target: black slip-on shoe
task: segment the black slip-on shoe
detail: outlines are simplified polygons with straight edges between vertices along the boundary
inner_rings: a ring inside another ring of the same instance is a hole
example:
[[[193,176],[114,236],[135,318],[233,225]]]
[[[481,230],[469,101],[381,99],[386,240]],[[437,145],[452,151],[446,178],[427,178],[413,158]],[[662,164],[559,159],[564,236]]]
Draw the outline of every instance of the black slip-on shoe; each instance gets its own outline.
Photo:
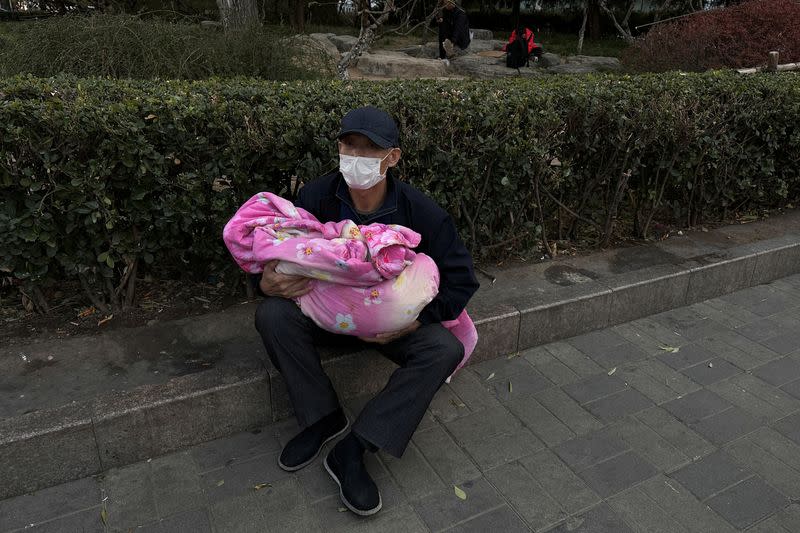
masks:
[[[301,469],[311,463],[317,458],[325,444],[345,433],[349,427],[349,422],[343,414],[344,425],[337,428],[327,430],[313,426],[306,428],[290,440],[283,449],[279,457],[278,464],[281,469],[291,472]]]
[[[335,448],[328,453],[324,461],[324,467],[339,487],[340,499],[349,510],[360,516],[369,516],[378,512],[382,506],[382,501],[378,488],[365,468],[362,457],[353,458],[346,462],[339,459]]]

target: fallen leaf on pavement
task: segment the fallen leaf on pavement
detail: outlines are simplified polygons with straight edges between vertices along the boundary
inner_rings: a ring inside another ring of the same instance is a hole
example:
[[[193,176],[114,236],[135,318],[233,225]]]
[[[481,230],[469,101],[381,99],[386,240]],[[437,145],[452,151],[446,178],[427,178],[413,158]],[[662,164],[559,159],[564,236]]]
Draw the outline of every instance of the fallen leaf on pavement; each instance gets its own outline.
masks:
[[[95,313],[96,312],[96,308],[92,306],[86,309],[85,309],[78,314],[78,318],[85,318]]]
[[[460,488],[459,487],[454,485],[454,490],[457,497],[462,500],[466,500],[467,496],[465,492]]]
[[[267,487],[269,487],[273,486],[269,483],[259,483],[253,486],[255,490],[260,490]]]
[[[607,373],[609,376],[613,375],[616,371],[617,369],[618,368],[614,367]]]
[[[216,486],[220,487],[220,486],[224,485],[225,481],[223,480],[219,480],[216,485]]]
[[[486,379],[487,381],[492,379],[493,377],[494,379],[495,373],[491,373]]]
[[[670,353],[677,353],[679,350],[679,348],[666,345],[662,345],[661,344],[660,349],[666,351]]]

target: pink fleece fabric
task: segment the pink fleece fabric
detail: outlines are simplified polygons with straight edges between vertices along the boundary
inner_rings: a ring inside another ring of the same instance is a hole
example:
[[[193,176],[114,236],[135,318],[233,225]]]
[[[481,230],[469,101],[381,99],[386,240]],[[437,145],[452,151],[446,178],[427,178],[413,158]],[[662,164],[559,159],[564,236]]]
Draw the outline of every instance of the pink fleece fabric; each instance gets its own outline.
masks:
[[[407,228],[397,225],[372,224],[359,226],[349,220],[321,223],[309,212],[274,194],[263,192],[255,195],[242,206],[224,228],[223,240],[238,265],[248,273],[262,273],[264,262],[279,260],[276,270],[281,273],[312,277],[312,288],[309,293],[296,299],[301,311],[323,329],[334,333],[370,337],[403,329],[415,321],[421,311],[438,294],[439,274],[437,266],[429,256],[412,251],[420,243],[421,235]],[[466,363],[477,343],[477,330],[465,309],[457,319],[441,323],[464,345],[465,354],[458,368]]]

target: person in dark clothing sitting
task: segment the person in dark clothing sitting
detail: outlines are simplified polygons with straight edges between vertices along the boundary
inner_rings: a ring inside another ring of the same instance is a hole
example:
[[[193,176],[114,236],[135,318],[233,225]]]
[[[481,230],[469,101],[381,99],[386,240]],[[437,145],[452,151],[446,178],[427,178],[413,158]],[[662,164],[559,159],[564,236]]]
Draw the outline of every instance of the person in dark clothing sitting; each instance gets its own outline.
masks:
[[[438,36],[439,48],[439,58],[444,60],[464,55],[471,41],[468,18],[465,11],[455,4],[455,0],[444,0],[444,4],[440,15],[437,21],[439,25],[439,32]],[[449,40],[449,45],[444,43]],[[450,47],[450,51],[445,49]]]
[[[421,241],[415,252],[427,254],[438,266],[440,276],[439,293],[419,314],[416,321],[404,330],[382,334],[374,338],[356,338],[326,333],[302,312],[293,299],[310,291],[309,279],[275,272],[276,262],[267,263],[262,274],[251,275],[251,283],[263,298],[256,311],[255,324],[270,358],[283,377],[296,417],[303,430],[286,444],[278,460],[279,468],[294,472],[313,462],[326,443],[341,435],[345,435],[324,458],[324,467],[339,487],[341,501],[357,515],[372,515],[382,508],[380,493],[362,461],[365,453],[381,449],[395,457],[401,457],[433,397],[464,356],[464,345],[441,323],[457,318],[479,286],[474,274],[472,258],[459,237],[451,216],[424,194],[391,174],[401,157],[398,128],[389,114],[374,107],[361,107],[344,115],[338,141],[341,168],[303,186],[294,205],[307,210],[322,222],[350,219],[359,224],[400,224],[421,234]],[[383,389],[365,405],[351,427],[315,347],[322,344],[338,344],[351,340],[355,349],[371,346],[398,365]]]

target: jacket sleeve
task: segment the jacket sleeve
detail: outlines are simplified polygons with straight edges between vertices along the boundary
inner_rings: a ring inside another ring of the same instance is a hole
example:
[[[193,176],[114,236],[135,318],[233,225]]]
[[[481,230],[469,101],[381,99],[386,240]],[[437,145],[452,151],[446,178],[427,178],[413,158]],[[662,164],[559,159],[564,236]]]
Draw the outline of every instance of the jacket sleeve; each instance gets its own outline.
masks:
[[[437,232],[430,236],[426,248],[428,253],[438,266],[440,273],[440,285],[438,295],[423,309],[418,318],[422,324],[437,323],[457,318],[463,310],[471,297],[477,291],[479,284],[475,276],[472,258],[459,237],[451,216],[447,216],[436,228]]]

